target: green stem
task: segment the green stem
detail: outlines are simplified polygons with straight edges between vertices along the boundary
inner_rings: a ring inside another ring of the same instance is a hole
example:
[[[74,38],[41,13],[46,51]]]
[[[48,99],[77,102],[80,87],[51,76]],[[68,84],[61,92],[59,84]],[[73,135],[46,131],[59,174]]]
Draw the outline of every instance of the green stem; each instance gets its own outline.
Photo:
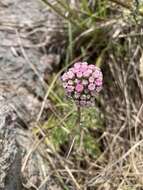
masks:
[[[81,111],[80,106],[77,106],[77,114],[78,112],[77,121],[78,129],[80,132],[80,128],[81,126],[80,127],[81,123]]]
[[[77,125],[78,129],[78,131],[80,138],[79,151],[80,154],[82,151],[83,145],[83,141],[84,131],[81,125],[81,109],[79,105],[77,108],[78,115],[77,122],[78,127]]]

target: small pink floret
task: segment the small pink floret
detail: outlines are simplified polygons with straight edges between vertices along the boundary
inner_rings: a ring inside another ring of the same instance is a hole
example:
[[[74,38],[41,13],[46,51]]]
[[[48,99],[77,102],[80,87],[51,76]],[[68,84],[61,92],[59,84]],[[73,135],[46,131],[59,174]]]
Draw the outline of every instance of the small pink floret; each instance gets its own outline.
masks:
[[[88,66],[86,62],[84,63],[82,63],[80,69],[81,72],[85,72],[88,68]]]
[[[68,71],[67,74],[67,75],[69,79],[73,79],[75,75],[74,74],[72,71]]]
[[[90,69],[94,70],[95,69],[95,65],[91,64],[87,67]]]
[[[66,81],[68,78],[67,73],[64,73],[61,78],[63,80],[61,81]]]
[[[95,84],[91,83],[88,85],[88,89],[91,91],[95,90]]]
[[[80,93],[81,92],[82,92],[84,88],[82,84],[77,84],[75,88],[76,91]]]
[[[91,75],[92,71],[91,69],[87,69],[83,74],[84,77],[89,77]]]
[[[82,72],[77,72],[76,75],[79,79],[80,78],[83,76]]]
[[[101,79],[96,79],[95,84],[98,86],[102,86],[102,82],[103,83]]]
[[[92,70],[92,69],[89,69],[87,70],[91,75],[93,71]]]
[[[73,85],[75,83],[71,80],[69,80],[67,81],[69,85]]]
[[[84,72],[83,75],[85,77],[89,77],[90,75],[90,73],[86,72]]]
[[[73,68],[73,73],[75,73],[75,74],[79,72],[81,70],[79,69]]]
[[[81,62],[78,62],[74,64],[74,68],[79,69],[81,66]]]
[[[80,71],[84,73],[85,71],[86,73],[87,68],[82,67],[81,66]]]
[[[92,83],[94,82],[95,78],[91,76],[90,78],[89,76],[89,82]]]
[[[93,72],[92,76],[95,78],[102,78],[102,72],[98,69],[97,69]]]
[[[66,92],[73,92],[74,90],[74,86],[67,86],[66,90],[68,91]]]

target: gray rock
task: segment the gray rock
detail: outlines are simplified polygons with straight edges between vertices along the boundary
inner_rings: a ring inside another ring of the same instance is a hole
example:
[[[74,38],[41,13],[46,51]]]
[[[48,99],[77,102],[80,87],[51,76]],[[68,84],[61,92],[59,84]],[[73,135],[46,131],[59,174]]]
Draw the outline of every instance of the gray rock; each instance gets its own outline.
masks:
[[[29,129],[37,117],[41,108],[42,101],[48,88],[46,81],[48,80],[48,74],[54,71],[54,67],[58,67],[62,47],[63,37],[63,20],[38,0],[1,0],[0,3],[0,190],[22,190],[22,182],[29,187],[35,186],[38,187],[44,179],[45,173],[44,174],[40,166],[41,165],[46,168],[46,172],[49,172],[48,164],[42,157],[37,149],[30,154],[22,172],[21,173],[21,168],[25,162],[26,157],[35,141]],[[47,187],[46,183],[42,186],[41,190],[45,190]],[[45,105],[47,110],[49,106],[49,102]],[[43,114],[41,118],[44,118]]]

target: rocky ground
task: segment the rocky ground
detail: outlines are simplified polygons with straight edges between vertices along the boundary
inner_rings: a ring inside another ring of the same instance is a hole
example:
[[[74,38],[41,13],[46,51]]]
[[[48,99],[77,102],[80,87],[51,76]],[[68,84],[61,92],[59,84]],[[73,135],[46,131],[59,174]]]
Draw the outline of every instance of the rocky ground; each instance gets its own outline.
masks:
[[[38,152],[33,152],[33,148],[36,149],[37,144],[33,144],[35,142],[30,132],[30,127],[32,127],[34,122],[40,111],[43,99],[48,88],[47,80],[50,73],[59,65],[61,53],[60,48],[62,47],[63,25],[62,19],[53,12],[47,8],[38,0],[2,0],[0,3],[0,101],[1,109],[0,114],[1,128],[0,135],[0,179],[0,189],[9,190],[22,190],[22,183],[27,184],[27,188],[38,185],[39,186],[43,180],[42,178],[46,175],[47,171],[41,171],[41,167],[34,167],[42,164],[43,159]],[[45,111],[38,120],[44,120],[47,116]],[[45,103],[45,110],[50,108],[50,102]],[[46,180],[40,188],[41,189],[45,189]],[[22,172],[20,171],[23,164]],[[21,181],[22,177],[25,181]],[[39,165],[38,162],[42,162]]]

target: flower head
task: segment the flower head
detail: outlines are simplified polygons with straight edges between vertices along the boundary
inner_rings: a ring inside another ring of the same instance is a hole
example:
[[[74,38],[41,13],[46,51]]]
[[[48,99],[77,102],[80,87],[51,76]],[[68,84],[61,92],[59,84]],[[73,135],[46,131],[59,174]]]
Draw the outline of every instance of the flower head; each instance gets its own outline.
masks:
[[[74,99],[76,104],[79,106],[94,106],[95,104],[95,95],[99,92],[101,91],[103,82],[103,76],[101,71],[100,68],[99,68],[92,64],[87,65],[89,64],[86,62],[78,62],[74,64],[73,67],[69,68],[68,71],[63,74],[61,78],[63,83],[63,86],[66,92],[67,96],[68,96]]]

